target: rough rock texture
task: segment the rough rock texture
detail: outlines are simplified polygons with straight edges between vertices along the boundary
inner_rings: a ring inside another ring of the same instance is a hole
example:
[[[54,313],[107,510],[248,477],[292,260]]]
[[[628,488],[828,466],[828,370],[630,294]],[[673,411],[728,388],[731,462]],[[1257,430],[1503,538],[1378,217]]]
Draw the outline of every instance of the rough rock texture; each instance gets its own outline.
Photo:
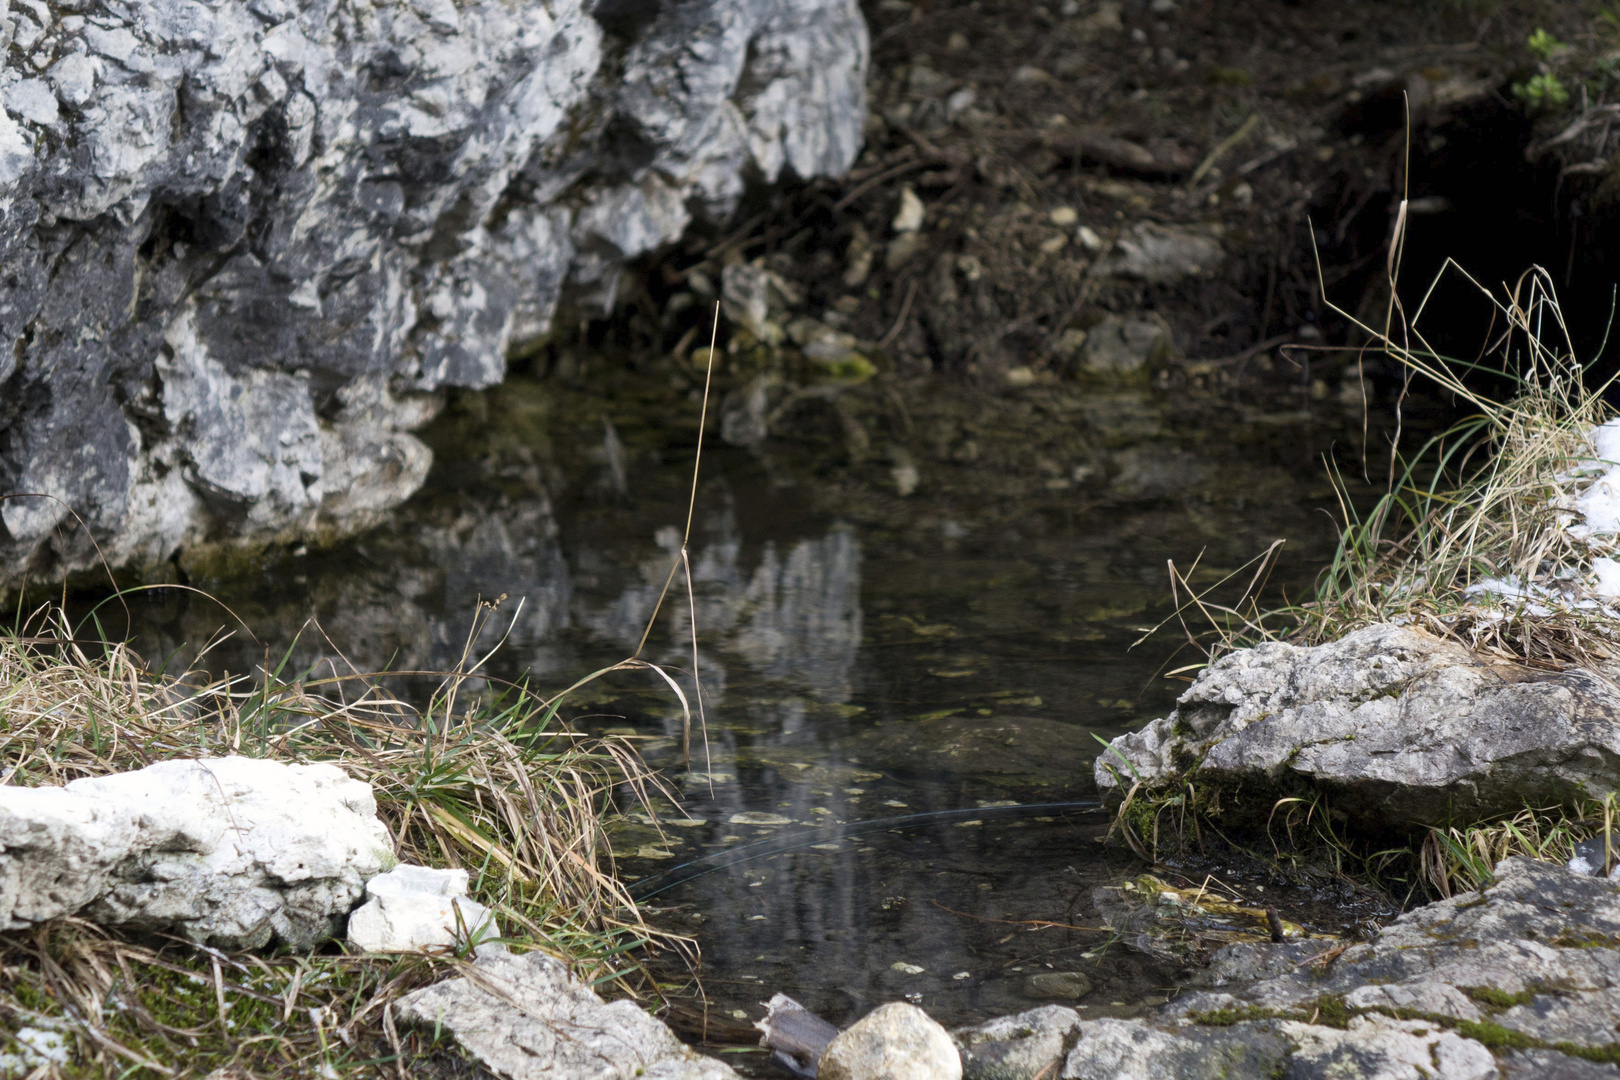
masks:
[[[1334,793],[1336,806],[1375,823],[1426,823],[1504,812],[1570,797],[1580,788],[1594,795],[1620,788],[1620,689],[1608,674],[1580,669],[1557,673],[1483,660],[1465,649],[1412,630],[1379,624],[1314,649],[1271,643],[1223,656],[1201,674],[1171,714],[1117,740],[1095,762],[1096,781],[1107,796],[1140,778],[1149,788],[1182,777],[1265,790],[1305,780]]]
[[[1054,1076],[1079,1037],[1081,1018],[1076,1010],[1062,1006],[1051,1005],[972,1027],[957,1030],[952,1034],[959,1047],[964,1080],[1033,1080],[1042,1074]]]
[[[184,550],[336,534],[366,526],[418,487],[430,462],[426,448],[408,433],[435,413],[443,386],[484,387],[502,379],[506,352],[543,338],[564,287],[611,306],[623,261],[679,237],[694,213],[725,212],[747,179],[840,172],[853,161],[863,131],[867,32],[855,0],[693,0],[656,6],[608,0],[429,0],[376,4],[363,0],[97,0],[71,5],[0,1],[0,210],[0,494],[32,494],[0,502],[0,571],[57,574],[97,561],[81,518],[113,565],[152,565]]]
[[[879,1006],[834,1038],[820,1057],[817,1080],[961,1080],[963,1069],[959,1053],[948,1032],[922,1010],[908,1003],[894,1002]]]
[[[1318,941],[1233,944],[1194,980],[1199,987],[1144,1019],[1080,1021],[1072,1010],[1050,1007],[959,1032],[967,1077],[1031,1080],[1042,1073],[1071,1080],[1196,1080],[1243,1075],[1346,1080],[1443,1077],[1453,1080],[1614,1077],[1620,1053],[1620,885],[1551,865],[1512,857],[1496,866],[1494,882],[1484,890],[1421,908],[1402,916],[1371,941],[1340,951]]]
[[[378,818],[370,787],[330,765],[288,765],[267,760],[229,757],[161,762],[135,772],[77,780],[61,788],[0,787],[0,929],[18,929],[43,920],[77,912],[99,923],[174,933],[222,948],[262,947],[273,939],[304,950],[332,935],[392,850],[389,835]]]
[[[479,957],[466,976],[435,984],[404,997],[396,1007],[405,1019],[450,1030],[464,1046],[492,1069],[513,1080],[544,1077],[550,1080],[738,1080],[732,1068],[687,1049],[665,1025],[627,999],[605,1005],[595,993],[572,977],[559,961],[537,953],[521,955],[493,954]]]
[[[501,938],[501,927],[488,908],[467,898],[469,875],[465,869],[438,869],[406,864],[366,881],[367,902],[350,914],[347,925],[348,943],[365,952],[416,952],[453,947],[459,943],[470,943],[480,950],[502,947],[495,939]]]

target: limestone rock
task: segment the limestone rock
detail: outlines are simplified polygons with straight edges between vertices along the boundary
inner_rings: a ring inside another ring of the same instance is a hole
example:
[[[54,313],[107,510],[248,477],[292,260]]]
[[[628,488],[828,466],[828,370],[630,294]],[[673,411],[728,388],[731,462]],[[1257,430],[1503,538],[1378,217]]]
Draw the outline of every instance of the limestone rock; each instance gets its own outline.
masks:
[[[0,178],[7,200],[0,236],[0,337],[17,347],[0,350],[0,494],[37,493],[0,503],[0,575],[50,577],[97,565],[158,566],[179,552],[196,562],[237,548],[340,535],[370,526],[422,484],[431,456],[412,432],[440,408],[444,387],[487,387],[503,378],[507,351],[545,338],[560,297],[611,308],[624,262],[678,238],[695,215],[728,213],[748,176],[807,178],[846,170],[859,150],[865,119],[866,28],[856,0],[705,0],[656,6],[569,0],[481,0],[377,6],[294,0],[112,0],[45,31],[21,8],[5,23],[16,62],[0,70]]]
[[[1072,1008],[1052,1005],[953,1032],[959,1046],[964,1080],[1035,1080],[1039,1077],[1054,1076],[1078,1038],[1081,1022],[1079,1014]]]
[[[1458,645],[1406,628],[1377,624],[1313,649],[1272,642],[1226,655],[1207,668],[1179,700],[1175,712],[1115,741],[1096,761],[1095,776],[1105,795],[1118,796],[1121,783],[1164,784],[1184,775],[1205,783],[1240,782],[1251,791],[1306,781],[1333,793],[1335,806],[1375,823],[1430,824],[1555,803],[1581,790],[1594,794],[1620,789],[1620,690],[1607,673],[1588,670],[1549,672],[1486,661]]]
[[[403,1018],[427,1026],[443,1026],[488,1067],[513,1080],[589,1077],[593,1080],[737,1080],[737,1074],[723,1063],[702,1057],[680,1043],[666,1026],[628,999],[604,1004],[599,996],[571,976],[559,961],[535,952],[520,956],[498,953],[480,957],[465,975],[408,994],[396,1007]]]
[[[59,788],[0,787],[0,929],[19,929],[50,918],[77,913],[98,922],[139,930],[168,932],[224,948],[255,948],[274,940],[305,950],[332,934],[392,850],[369,786],[328,765],[289,765],[262,759],[228,757],[160,762],[139,771],[77,780]]]
[[[1417,1080],[1436,1075],[1453,1080],[1494,1080],[1499,1075],[1492,1053],[1482,1044],[1426,1020],[1394,1018],[1376,1015],[1352,1018],[1344,1031],[1313,1024],[1285,1023],[1279,1026],[1280,1033],[1294,1043],[1289,1063],[1297,1075],[1328,1077],[1345,1076],[1407,1077]]]
[[[1229,1077],[1259,1077],[1280,1075],[1288,1044],[1272,1025],[1247,1025],[1240,1028],[1195,1028],[1182,1031],[1163,1030],[1138,1021],[1103,1019],[1082,1023],[1080,1039],[1066,1059],[1058,1076],[1063,1080],[1225,1080]]]
[[[822,1055],[817,1074],[818,1080],[961,1080],[963,1072],[960,1056],[947,1031],[916,1006],[904,1003],[890,1003],[878,1007],[833,1039]]]
[[[453,947],[461,942],[475,942],[481,950],[493,947],[502,930],[489,909],[467,898],[468,872],[462,869],[446,870],[403,864],[388,872],[371,878],[366,884],[367,902],[349,916],[347,934],[350,944],[365,952],[416,952]]]
[[[1023,1014],[961,1033],[969,1076],[1027,1076],[1038,1059],[1029,1055],[1004,1072],[975,1072],[979,1046],[1018,1048],[1021,1037],[1044,1058],[1063,1030],[1066,1052],[1060,1076],[1068,1080],[1190,1080],[1273,1075],[1307,1078],[1554,1078],[1587,1080],[1620,1074],[1607,1062],[1620,1016],[1620,885],[1555,866],[1512,857],[1497,865],[1494,882],[1482,891],[1409,911],[1368,942],[1330,953],[1323,942],[1231,944],[1193,982],[1214,989],[1192,990],[1144,1019],[1079,1021]]]

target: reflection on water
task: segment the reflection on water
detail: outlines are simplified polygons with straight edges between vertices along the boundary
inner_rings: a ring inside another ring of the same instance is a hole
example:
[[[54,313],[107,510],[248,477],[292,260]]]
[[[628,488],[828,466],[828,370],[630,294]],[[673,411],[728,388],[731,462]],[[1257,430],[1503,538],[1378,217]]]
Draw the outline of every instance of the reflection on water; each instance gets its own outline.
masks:
[[[482,653],[507,636],[488,673],[556,688],[634,651],[658,609],[645,656],[679,671],[690,695],[691,619],[695,608],[707,727],[694,740],[694,774],[681,771],[679,706],[644,674],[592,686],[564,713],[585,729],[631,732],[685,794],[681,808],[662,807],[663,828],[632,813],[615,834],[625,876],[641,882],[657,919],[700,940],[711,1037],[740,1039],[770,993],[784,991],[842,1023],[883,1000],[910,996],[950,1023],[1057,999],[1040,973],[1079,972],[1089,1015],[1123,1015],[1164,994],[1171,976],[1097,932],[1089,891],[1130,868],[1099,843],[1107,824],[1085,803],[1097,742],[1168,708],[1182,683],[1164,679],[1174,642],[1129,648],[1142,629],[1167,615],[1166,560],[1202,557],[1194,582],[1214,582],[1282,536],[1293,554],[1277,580],[1297,596],[1329,549],[1317,443],[1303,431],[1210,449],[1139,401],[1080,403],[1131,418],[1133,439],[1100,458],[1113,479],[1102,495],[1069,490],[1072,465],[1019,498],[996,497],[1004,482],[977,465],[932,466],[928,484],[909,500],[873,483],[797,468],[791,458],[707,451],[691,541],[691,605],[683,573],[659,607],[686,523],[689,448],[574,401],[539,435],[518,423],[548,391],[516,382],[496,391],[476,446],[440,445],[434,480],[391,526],[338,550],[294,556],[216,591],[260,638],[239,635],[210,655],[214,667],[241,671],[292,648],[292,665],[443,671],[463,657],[475,604],[499,599],[498,617],[470,647]],[[153,657],[194,648],[224,622],[220,609],[181,593],[138,597],[135,643]]]

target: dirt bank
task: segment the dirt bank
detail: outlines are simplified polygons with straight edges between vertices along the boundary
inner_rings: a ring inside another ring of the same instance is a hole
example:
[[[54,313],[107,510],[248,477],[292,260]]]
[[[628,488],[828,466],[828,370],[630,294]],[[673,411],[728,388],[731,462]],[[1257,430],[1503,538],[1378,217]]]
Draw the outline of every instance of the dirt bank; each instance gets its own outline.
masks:
[[[563,335],[530,357],[535,372],[586,381],[597,345],[621,346],[689,388],[700,374],[715,294],[732,297],[720,334],[729,359],[716,374],[735,411],[751,386],[756,406],[727,433],[736,441],[847,425],[848,406],[805,423],[803,401],[891,399],[885,409],[904,428],[896,398],[926,411],[930,385],[997,390],[1072,381],[1146,383],[1165,393],[1235,397],[1276,410],[1309,409],[1329,398],[1388,412],[1402,385],[1394,369],[1362,357],[1369,385],[1345,376],[1346,356],[1314,350],[1356,340],[1321,296],[1381,324],[1386,306],[1385,253],[1403,192],[1410,195],[1405,283],[1424,284],[1448,254],[1491,283],[1513,277],[1533,261],[1554,267],[1569,290],[1608,302],[1592,193],[1600,183],[1594,134],[1525,152],[1601,102],[1614,27],[1571,4],[1064,2],[1052,5],[883,1],[866,7],[874,37],[867,147],[849,176],[760,194],[725,227],[699,234],[628,282],[613,316],[582,315],[579,334]],[[1574,98],[1561,106],[1528,97],[1524,86],[1556,69]],[[1430,316],[1430,326],[1464,323],[1479,311],[1459,299]],[[1473,344],[1479,328],[1441,337]]]

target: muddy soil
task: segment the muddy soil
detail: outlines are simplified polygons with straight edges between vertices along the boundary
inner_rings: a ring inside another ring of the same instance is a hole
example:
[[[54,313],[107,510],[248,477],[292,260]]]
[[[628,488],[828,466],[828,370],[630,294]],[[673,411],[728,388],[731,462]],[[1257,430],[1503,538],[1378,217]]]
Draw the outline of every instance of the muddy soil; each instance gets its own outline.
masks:
[[[714,385],[726,400],[728,441],[753,446],[768,436],[820,437],[841,445],[849,460],[883,457],[906,487],[906,461],[934,450],[915,428],[945,398],[1027,387],[1147,385],[1162,395],[1212,397],[1275,414],[1329,401],[1391,417],[1406,382],[1379,358],[1338,349],[1365,341],[1346,315],[1382,326],[1388,309],[1386,249],[1403,194],[1410,196],[1403,293],[1426,281],[1452,255],[1489,283],[1510,279],[1536,261],[1607,298],[1607,284],[1581,279],[1593,223],[1580,233],[1579,177],[1562,176],[1557,160],[1526,161],[1525,148],[1570,117],[1538,113],[1512,91],[1534,64],[1525,41],[1538,28],[1593,50],[1606,41],[1586,5],[1382,2],[1225,4],[1206,0],[1054,0],[1054,4],[880,0],[866,9],[874,37],[867,149],[847,178],[761,192],[732,221],[697,235],[622,283],[614,312],[580,311],[576,330],[537,348],[525,361],[533,373],[591,386],[624,373],[602,346],[694,395],[704,375],[715,299],[727,298]],[[1445,294],[1427,329],[1471,349],[1487,330],[1485,306]],[[894,438],[850,418],[879,412]],[[974,437],[958,434],[952,454],[972,456]],[[1070,416],[1050,416],[1047,424],[1086,430]]]

